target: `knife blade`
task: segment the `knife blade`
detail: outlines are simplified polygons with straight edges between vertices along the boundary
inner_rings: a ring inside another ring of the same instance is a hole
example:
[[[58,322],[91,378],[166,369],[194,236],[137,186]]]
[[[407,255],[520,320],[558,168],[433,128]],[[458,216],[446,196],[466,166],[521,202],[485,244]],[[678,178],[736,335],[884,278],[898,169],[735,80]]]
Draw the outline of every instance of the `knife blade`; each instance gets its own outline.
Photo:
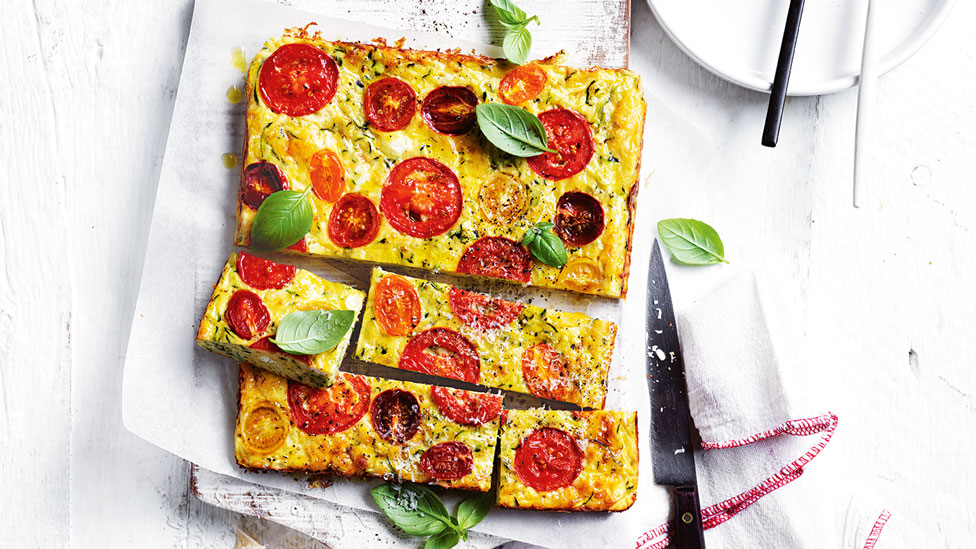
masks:
[[[651,436],[654,483],[673,487],[675,527],[672,531],[671,547],[682,549],[703,548],[704,543],[692,438],[692,429],[684,367],[667,278],[659,242],[655,240],[652,250],[648,273],[646,343],[647,379],[651,402]]]

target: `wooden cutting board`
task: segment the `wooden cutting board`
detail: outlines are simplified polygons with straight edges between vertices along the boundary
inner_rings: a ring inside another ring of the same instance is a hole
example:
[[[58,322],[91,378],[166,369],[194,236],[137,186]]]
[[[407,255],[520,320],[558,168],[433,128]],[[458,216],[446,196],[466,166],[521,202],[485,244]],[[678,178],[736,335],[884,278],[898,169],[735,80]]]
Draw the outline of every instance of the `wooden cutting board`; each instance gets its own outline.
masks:
[[[193,494],[202,501],[226,509],[267,519],[302,532],[334,549],[394,546],[415,542],[391,528],[389,522],[379,514],[359,512],[327,502],[221,475],[191,464],[190,487]],[[629,59],[630,0],[597,2],[567,2],[563,0],[521,0],[518,5],[531,15],[538,15],[542,24],[530,26],[533,38],[532,58],[541,58],[563,50],[567,56],[567,64],[577,66],[627,67]],[[421,31],[432,31],[475,42],[501,44],[505,29],[497,22],[486,0],[456,0],[449,2],[429,0],[334,0],[323,2],[307,1],[287,2],[295,7],[387,27]],[[508,540],[473,532],[465,546],[485,549],[498,546]]]

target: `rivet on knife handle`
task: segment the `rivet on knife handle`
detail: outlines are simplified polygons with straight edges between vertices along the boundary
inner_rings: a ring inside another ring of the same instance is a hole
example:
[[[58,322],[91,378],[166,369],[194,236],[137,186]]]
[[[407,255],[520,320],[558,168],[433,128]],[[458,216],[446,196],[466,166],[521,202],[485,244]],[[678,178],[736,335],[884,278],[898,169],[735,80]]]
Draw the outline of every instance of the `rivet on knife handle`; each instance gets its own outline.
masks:
[[[671,546],[677,549],[704,549],[703,529],[697,487],[675,487],[674,495],[676,523]]]

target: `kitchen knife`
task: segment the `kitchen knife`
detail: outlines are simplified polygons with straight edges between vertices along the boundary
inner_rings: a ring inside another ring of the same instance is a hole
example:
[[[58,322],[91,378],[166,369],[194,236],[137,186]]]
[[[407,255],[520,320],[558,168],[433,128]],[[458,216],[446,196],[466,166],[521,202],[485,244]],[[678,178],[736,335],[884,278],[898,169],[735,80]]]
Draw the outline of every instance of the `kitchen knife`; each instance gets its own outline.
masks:
[[[655,484],[673,487],[675,524],[671,532],[671,548],[683,549],[704,548],[703,531],[692,442],[691,419],[688,402],[684,368],[668,283],[659,243],[656,239],[652,251],[648,273],[646,343],[647,377],[651,403],[651,429],[652,458]]]

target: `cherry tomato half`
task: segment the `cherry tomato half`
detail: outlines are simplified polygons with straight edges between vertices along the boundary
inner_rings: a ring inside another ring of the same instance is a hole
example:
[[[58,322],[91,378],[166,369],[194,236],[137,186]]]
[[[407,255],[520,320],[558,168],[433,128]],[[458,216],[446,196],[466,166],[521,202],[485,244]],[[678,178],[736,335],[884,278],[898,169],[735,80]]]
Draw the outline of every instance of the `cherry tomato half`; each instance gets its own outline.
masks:
[[[371,389],[366,379],[361,376],[342,373],[329,388],[316,388],[292,381],[288,382],[288,399],[291,415],[299,429],[311,435],[324,435],[338,433],[350,428],[364,416],[369,408]]]
[[[463,274],[470,274],[504,279],[528,283],[531,275],[531,255],[521,244],[513,240],[502,237],[482,237],[466,249],[459,261],[456,271]]]
[[[338,83],[338,68],[334,60],[323,51],[308,44],[294,43],[281,46],[265,60],[260,70],[259,89],[263,100],[272,111],[294,117],[304,116],[318,111],[331,101],[336,91]]]
[[[388,77],[373,82],[367,87],[364,93],[364,116],[371,125],[381,131],[388,132],[399,130],[407,126],[415,113],[417,106],[416,94],[410,85],[398,78]]]
[[[556,206],[556,214],[554,220],[556,234],[567,244],[571,246],[582,246],[596,240],[602,233],[605,227],[604,210],[599,201],[591,195],[581,192],[567,192],[560,197]]]
[[[548,147],[558,152],[554,153],[547,152],[527,160],[529,167],[540,176],[553,180],[561,180],[572,176],[582,171],[592,158],[594,147],[591,129],[586,119],[576,112],[563,109],[554,109],[540,113],[539,118],[546,131],[548,139]]]
[[[247,206],[256,210],[270,194],[282,190],[288,190],[288,185],[284,175],[274,164],[262,160],[246,167],[242,173],[240,184],[240,200]]]
[[[430,92],[423,101],[421,111],[423,118],[432,129],[439,133],[450,135],[462,135],[472,129],[476,122],[476,114],[475,109],[478,104],[478,97],[470,88],[459,86],[442,86]]]
[[[452,170],[438,161],[423,157],[415,157],[403,161],[393,168],[382,191],[380,205],[382,212],[394,229],[404,234],[418,238],[426,238],[444,233],[454,225],[461,213],[463,197],[458,179]]]
[[[329,238],[338,246],[346,248],[354,248],[363,246],[373,241],[379,232],[380,224],[380,215],[375,206],[368,198],[357,193],[350,193],[343,196],[336,202],[329,216],[328,231]]]
[[[534,99],[543,91],[547,82],[547,75],[537,64],[528,64],[517,67],[504,76],[499,85],[498,93],[504,103],[518,105]]]
[[[474,345],[461,335],[452,330],[444,328],[433,328],[414,336],[406,345],[399,361],[400,368],[428,374],[451,378],[477,384],[480,378],[480,358]]]
[[[421,315],[421,304],[417,290],[407,279],[398,275],[387,275],[377,283],[374,293],[374,310],[379,327],[389,335],[398,336],[410,335],[420,321]]]

